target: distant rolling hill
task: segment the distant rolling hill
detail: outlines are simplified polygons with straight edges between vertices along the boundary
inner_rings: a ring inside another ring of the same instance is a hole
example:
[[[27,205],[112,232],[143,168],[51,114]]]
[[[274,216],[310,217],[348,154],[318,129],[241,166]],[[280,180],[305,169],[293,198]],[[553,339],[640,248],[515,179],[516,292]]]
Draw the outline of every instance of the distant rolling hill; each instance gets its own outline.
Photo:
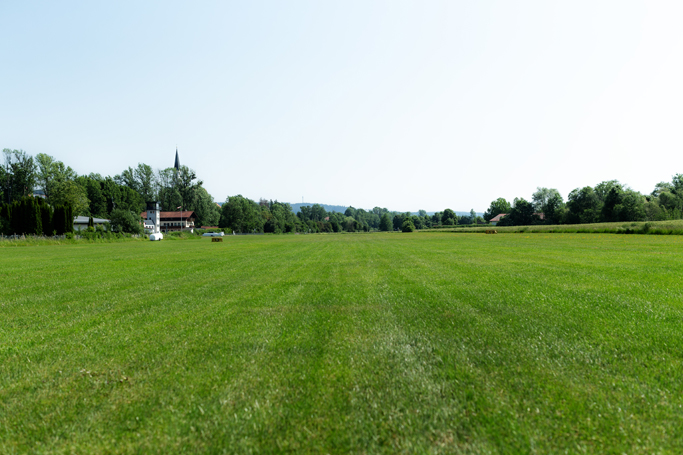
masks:
[[[335,205],[319,204],[319,205],[323,206],[326,211],[329,212],[335,211],[336,212],[344,213],[349,206],[339,206]],[[290,204],[294,213],[298,213],[301,206],[311,206],[316,203],[300,203]],[[460,211],[455,211],[457,216],[469,216],[470,212]],[[483,216],[483,213],[477,212],[477,216]],[[416,211],[414,212],[410,212],[414,215],[420,214]],[[431,216],[436,212],[427,212]],[[363,209],[370,212],[372,209]]]
[[[335,212],[344,213],[349,206],[344,206],[323,204],[319,204],[328,212]],[[295,214],[300,211],[300,207],[305,206],[312,206],[317,203],[290,203],[291,208]],[[455,211],[457,216],[469,216],[469,212],[461,211]],[[483,216],[483,212],[477,212],[477,216]],[[420,214],[416,211],[414,212],[410,212],[414,215]],[[436,212],[427,212],[431,216]],[[218,204],[222,206],[224,202],[218,202]],[[365,209],[366,211],[370,211],[372,209]]]
[[[349,206],[343,206],[323,204],[319,204],[328,212],[335,212],[344,213]],[[300,207],[305,206],[312,206],[317,203],[296,203],[294,204],[290,203],[291,206],[294,213],[298,213],[300,211]]]

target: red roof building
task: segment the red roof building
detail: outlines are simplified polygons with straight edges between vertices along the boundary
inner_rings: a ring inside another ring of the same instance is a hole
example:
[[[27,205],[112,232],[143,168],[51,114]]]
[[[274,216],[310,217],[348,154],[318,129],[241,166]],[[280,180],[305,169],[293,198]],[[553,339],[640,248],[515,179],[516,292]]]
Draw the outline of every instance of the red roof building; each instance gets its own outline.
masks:
[[[503,218],[508,214],[505,214],[501,213],[490,220],[491,225],[495,225],[499,222],[500,222],[502,218]],[[534,213],[534,215],[538,216],[540,220],[544,220],[545,218],[544,213],[540,212],[536,212],[538,213]]]
[[[502,213],[495,216],[495,217],[490,220],[491,225],[495,225],[503,218],[508,214]]]
[[[162,232],[172,231],[187,230],[193,231],[197,217],[194,211],[183,211],[163,212],[160,212],[160,228]],[[141,215],[144,219],[148,213],[142,211]]]

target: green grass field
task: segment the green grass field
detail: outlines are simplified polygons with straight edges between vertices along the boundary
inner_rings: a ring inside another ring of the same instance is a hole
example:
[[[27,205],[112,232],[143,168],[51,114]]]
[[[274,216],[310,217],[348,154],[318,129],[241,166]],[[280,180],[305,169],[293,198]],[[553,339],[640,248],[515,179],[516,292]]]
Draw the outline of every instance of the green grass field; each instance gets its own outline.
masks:
[[[513,226],[469,225],[459,225],[455,227],[441,227],[437,229],[429,229],[424,231],[440,231],[469,232],[482,233],[488,230],[495,230],[499,233],[604,233],[627,234],[672,235],[683,235],[683,220],[677,219],[678,220],[639,222],[618,222],[583,224]]]
[[[680,453],[683,443],[683,236],[641,236],[588,234],[464,234],[440,233],[279,236],[229,236],[222,244],[201,240],[0,247],[0,453],[250,453]]]

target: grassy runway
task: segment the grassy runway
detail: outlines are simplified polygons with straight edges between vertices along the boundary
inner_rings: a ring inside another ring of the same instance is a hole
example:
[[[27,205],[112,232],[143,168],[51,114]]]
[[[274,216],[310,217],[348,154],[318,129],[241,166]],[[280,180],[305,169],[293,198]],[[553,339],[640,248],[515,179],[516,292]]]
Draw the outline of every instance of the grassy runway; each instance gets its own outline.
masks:
[[[635,236],[600,234],[498,234],[415,233],[339,235],[226,237],[223,244],[200,240],[0,248],[0,453],[378,453],[680,453],[683,442],[683,236]]]

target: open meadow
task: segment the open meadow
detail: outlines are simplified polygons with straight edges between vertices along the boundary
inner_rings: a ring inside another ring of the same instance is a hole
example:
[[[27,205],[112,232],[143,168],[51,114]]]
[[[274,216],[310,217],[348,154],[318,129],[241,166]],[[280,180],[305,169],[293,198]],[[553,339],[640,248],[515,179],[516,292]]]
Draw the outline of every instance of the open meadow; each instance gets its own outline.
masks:
[[[226,236],[222,244],[207,239],[157,242],[82,243],[20,247],[0,246],[0,453],[277,453],[679,453],[683,444],[683,236],[588,234],[477,234],[431,232],[416,233],[256,236]]]

